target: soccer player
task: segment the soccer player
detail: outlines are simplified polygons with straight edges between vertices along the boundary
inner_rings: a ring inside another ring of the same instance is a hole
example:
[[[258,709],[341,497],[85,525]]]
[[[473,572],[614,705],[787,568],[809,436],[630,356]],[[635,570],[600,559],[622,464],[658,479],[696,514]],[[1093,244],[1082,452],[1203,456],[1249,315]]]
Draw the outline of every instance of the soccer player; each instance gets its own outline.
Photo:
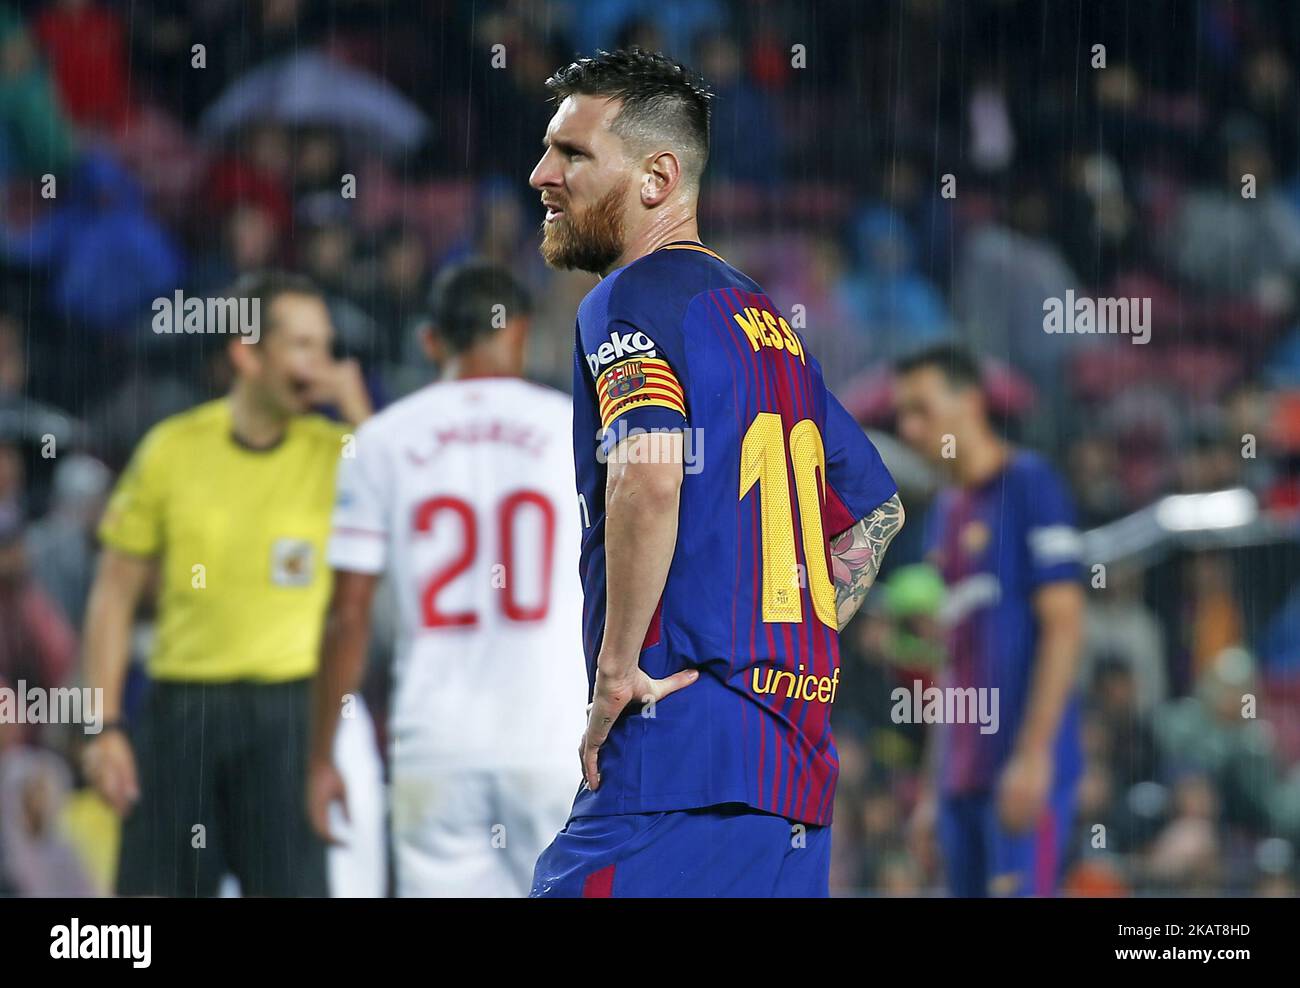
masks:
[[[658,54],[632,49],[581,60],[557,72],[547,84],[558,104],[530,181],[547,209],[541,250],[551,266],[596,272],[602,278],[577,310],[573,438],[582,519],[583,636],[592,703],[579,751],[585,779],[566,825],[536,864],[534,896],[826,896],[837,761],[829,715],[839,683],[838,632],[862,600],[903,517],[894,484],[870,441],[825,386],[816,358],[760,287],[699,241],[695,212],[708,151],[709,96],[684,67]]]
[[[521,380],[530,309],[527,293],[505,269],[479,261],[447,268],[434,286],[430,324],[422,331],[424,349],[441,370],[441,380],[391,405],[359,430],[354,457],[342,463],[329,557],[336,574],[316,692],[309,798],[316,830],[329,838],[328,807],[349,795],[328,754],[344,697],[360,683],[367,651],[371,604],[379,578],[387,571],[397,598],[400,626],[390,721],[392,830],[397,891],[402,896],[519,896],[527,894],[536,857],[566,818],[576,784],[571,745],[583,722],[579,586],[576,573],[579,532],[569,440],[573,405],[565,394]]]
[[[103,549],[88,604],[85,637],[87,687],[103,689],[104,729],[84,750],[85,768],[94,786],[124,819],[116,890],[123,895],[208,896],[217,894],[224,873],[233,873],[243,894],[257,896],[322,896],[327,894],[325,852],[308,823],[301,782],[306,765],[309,689],[330,582],[323,561],[338,460],[350,428],[309,412],[315,404],[334,404],[353,425],[369,416],[370,407],[358,366],[331,358],[332,328],[325,303],[311,283],[294,275],[254,275],[234,286],[235,297],[257,303],[260,333],[233,337],[228,348],[236,379],[228,396],[166,419],[147,433],[116,487],[99,528]],[[158,587],[156,638],[149,657],[150,689],[138,721],[123,722],[123,696],[134,612],[155,580]]]
[[[1011,447],[995,431],[988,418],[978,364],[967,351],[945,344],[906,358],[897,366],[896,400],[899,435],[946,474],[953,486],[939,495],[926,522],[926,544],[949,589],[949,661],[942,687],[985,692],[986,710],[997,710],[996,721],[937,724],[934,753],[938,792],[923,799],[916,818],[917,835],[924,837],[936,827],[951,893],[960,897],[1050,895],[1057,889],[1075,804],[1074,791],[1081,773],[1078,700],[1074,687],[1081,642],[1083,596],[1079,581],[1080,545],[1072,505],[1062,481],[1038,455]]]

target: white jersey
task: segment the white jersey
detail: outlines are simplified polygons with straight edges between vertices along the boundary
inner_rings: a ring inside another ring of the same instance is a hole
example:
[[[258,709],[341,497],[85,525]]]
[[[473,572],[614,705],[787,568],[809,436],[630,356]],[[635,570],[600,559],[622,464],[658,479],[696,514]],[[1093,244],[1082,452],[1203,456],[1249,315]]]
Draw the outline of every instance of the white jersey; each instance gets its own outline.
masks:
[[[394,765],[495,769],[572,766],[577,787],[576,749],[585,723],[587,684],[581,642],[581,590],[577,567],[580,533],[571,445],[572,409],[568,396],[517,378],[484,378],[433,384],[397,402],[362,425],[341,460],[328,561],[334,568],[366,573],[389,571],[400,617],[389,729]]]

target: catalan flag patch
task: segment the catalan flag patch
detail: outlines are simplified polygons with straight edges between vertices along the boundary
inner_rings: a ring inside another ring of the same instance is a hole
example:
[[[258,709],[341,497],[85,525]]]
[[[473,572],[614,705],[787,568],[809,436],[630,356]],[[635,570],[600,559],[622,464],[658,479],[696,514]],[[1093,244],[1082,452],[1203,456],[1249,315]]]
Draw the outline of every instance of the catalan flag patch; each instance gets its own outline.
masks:
[[[607,428],[623,413],[633,408],[652,406],[668,408],[686,416],[683,388],[666,360],[650,357],[636,357],[621,362],[602,372],[596,380],[600,415],[603,427]]]

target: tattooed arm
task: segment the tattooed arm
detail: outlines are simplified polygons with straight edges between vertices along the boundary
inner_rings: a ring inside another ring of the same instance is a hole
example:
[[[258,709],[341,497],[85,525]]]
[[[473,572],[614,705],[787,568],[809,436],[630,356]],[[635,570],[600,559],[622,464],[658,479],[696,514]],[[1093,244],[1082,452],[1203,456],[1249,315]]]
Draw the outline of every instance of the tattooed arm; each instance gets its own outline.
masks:
[[[899,496],[896,494],[869,515],[833,539],[831,544],[832,566],[835,587],[838,626],[841,631],[856,613],[875,580],[888,545],[903,525],[905,515]]]

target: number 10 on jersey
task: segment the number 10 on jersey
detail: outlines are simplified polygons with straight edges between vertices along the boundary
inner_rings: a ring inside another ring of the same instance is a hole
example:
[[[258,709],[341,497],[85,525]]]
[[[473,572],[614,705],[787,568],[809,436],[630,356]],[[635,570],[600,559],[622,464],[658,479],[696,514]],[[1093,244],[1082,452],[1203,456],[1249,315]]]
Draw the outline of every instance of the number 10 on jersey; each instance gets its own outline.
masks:
[[[794,478],[798,520],[810,594],[816,618],[831,628],[837,628],[835,595],[826,563],[826,545],[822,515],[825,492],[825,457],[823,440],[814,420],[802,419],[790,429],[788,444],[780,414],[760,411],[747,430],[741,445],[739,495],[742,501],[757,484],[758,490],[762,553],[762,618],[766,623],[800,623],[804,620],[795,539],[795,507],[790,498],[789,476]]]

